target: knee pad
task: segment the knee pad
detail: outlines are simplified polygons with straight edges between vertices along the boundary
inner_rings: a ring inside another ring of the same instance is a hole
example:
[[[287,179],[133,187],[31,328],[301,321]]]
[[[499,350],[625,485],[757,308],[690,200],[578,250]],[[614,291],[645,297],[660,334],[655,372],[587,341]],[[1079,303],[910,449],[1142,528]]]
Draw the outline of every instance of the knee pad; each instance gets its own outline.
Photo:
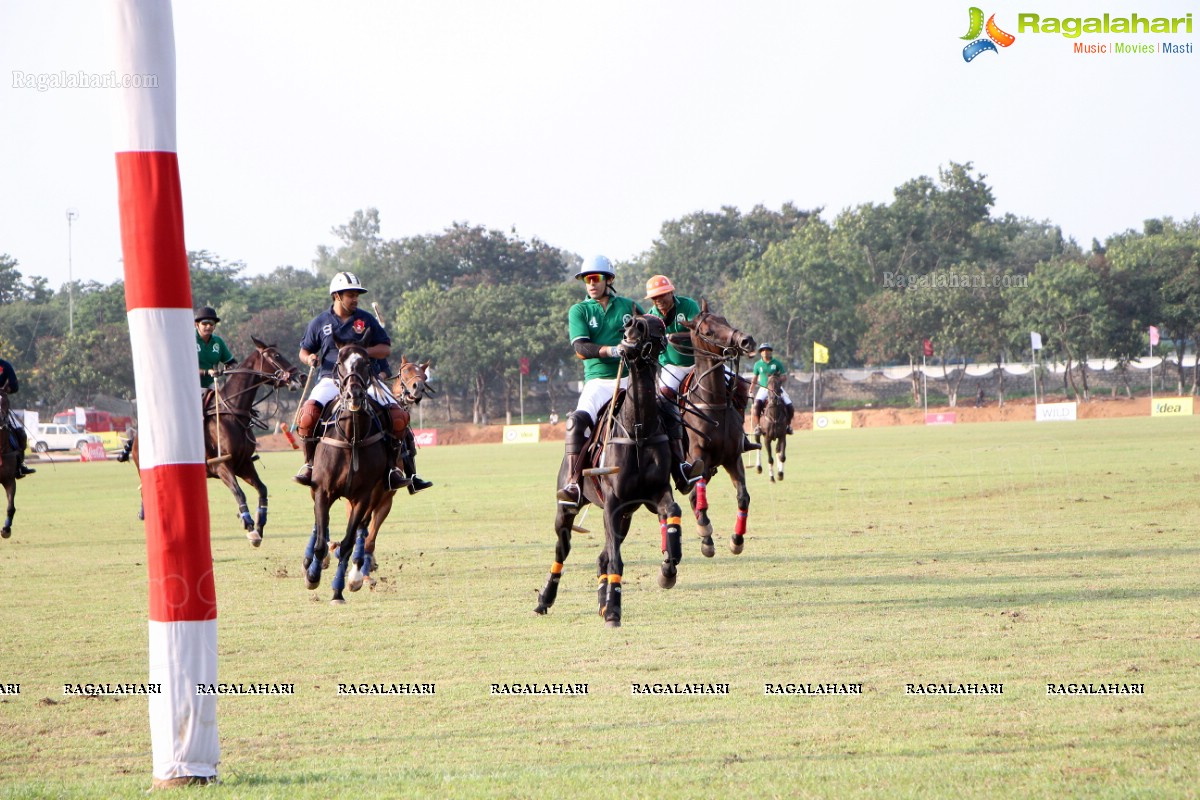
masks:
[[[323,407],[321,404],[315,401],[310,400],[305,403],[301,410],[298,421],[298,431],[302,436],[307,437],[311,436],[316,425],[320,418]]]
[[[582,437],[592,425],[591,417],[586,412],[577,410],[568,415],[565,424],[565,433],[570,434],[576,433]]]
[[[388,406],[389,416],[390,414],[393,435],[398,438],[403,438],[405,433],[408,429],[410,418],[409,412],[401,406]]]

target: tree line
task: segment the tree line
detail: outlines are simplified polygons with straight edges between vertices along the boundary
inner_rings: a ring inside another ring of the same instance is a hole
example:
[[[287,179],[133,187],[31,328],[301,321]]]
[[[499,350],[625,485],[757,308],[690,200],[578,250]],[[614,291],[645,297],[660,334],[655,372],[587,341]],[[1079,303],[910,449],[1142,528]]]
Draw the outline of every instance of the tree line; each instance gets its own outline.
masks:
[[[683,295],[705,297],[741,329],[775,345],[775,354],[796,368],[810,368],[814,340],[829,347],[830,367],[919,363],[923,339],[930,339],[945,363],[1028,360],[1030,331],[1041,332],[1047,358],[1065,362],[1064,388],[1084,400],[1088,397],[1087,359],[1114,358],[1120,367],[1148,351],[1147,328],[1158,325],[1166,348],[1181,354],[1200,334],[1200,220],[1152,219],[1083,248],[1051,222],[993,213],[994,193],[971,163],[951,163],[934,177],[920,176],[896,188],[891,202],[858,205],[824,221],[821,207],[700,211],[666,222],[648,251],[617,266],[617,290],[640,301],[647,277],[666,273]],[[340,244],[318,247],[310,268],[284,266],[264,275],[247,275],[245,264],[201,249],[188,254],[195,305],[212,305],[223,319],[219,330],[237,354],[248,351],[250,334],[293,352],[308,321],[328,305],[327,283],[337,271],[353,271],[367,285],[393,341],[395,355],[431,360],[447,418],[481,423],[516,409],[522,358],[544,402],[561,411],[573,402],[572,385],[582,376],[566,335],[566,310],[585,295],[573,279],[582,255],[516,233],[456,222],[437,233],[385,240],[377,209],[364,209],[333,230]],[[16,364],[22,379],[22,403],[60,407],[89,404],[99,394],[130,398],[134,391],[122,280],[106,285],[82,280],[54,292],[41,277],[24,278],[16,259],[0,253],[0,354]],[[74,293],[75,334],[68,331],[68,288]],[[1187,381],[1181,364],[1176,375],[1181,393]],[[1193,369],[1189,391],[1198,391]]]

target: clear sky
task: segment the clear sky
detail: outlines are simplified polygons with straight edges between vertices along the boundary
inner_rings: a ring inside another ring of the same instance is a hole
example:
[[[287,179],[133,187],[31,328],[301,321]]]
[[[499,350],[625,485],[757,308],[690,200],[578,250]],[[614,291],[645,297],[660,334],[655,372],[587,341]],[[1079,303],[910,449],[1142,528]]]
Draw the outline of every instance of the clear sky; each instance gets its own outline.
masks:
[[[652,0],[447,0],[350,2],[175,0],[179,139],[187,246],[246,262],[250,274],[310,265],[318,244],[336,244],[330,230],[361,208],[378,207],[386,238],[435,232],[458,220],[517,232],[578,253],[630,258],[650,248],[663,221],[724,205],[824,207],[826,220],[850,205],[888,201],[896,185],[955,161],[972,161],[996,192],[996,212],[1054,221],[1084,246],[1155,216],[1190,217],[1200,211],[1200,5],[1176,0],[1024,0],[980,6],[1016,43],[964,63],[969,3]],[[4,0],[0,15],[0,250],[18,258],[23,275],[45,275],[56,290],[68,277],[67,208],[79,211],[72,228],[73,277],[107,284],[121,277],[110,89],[14,89],[14,73],[108,73],[111,61],[106,3],[101,0]],[[1194,33],[1063,36],[1018,32],[1018,12],[1048,17],[1181,17],[1195,9]],[[1161,43],[1191,44],[1192,54],[1075,54],[1072,43]]]

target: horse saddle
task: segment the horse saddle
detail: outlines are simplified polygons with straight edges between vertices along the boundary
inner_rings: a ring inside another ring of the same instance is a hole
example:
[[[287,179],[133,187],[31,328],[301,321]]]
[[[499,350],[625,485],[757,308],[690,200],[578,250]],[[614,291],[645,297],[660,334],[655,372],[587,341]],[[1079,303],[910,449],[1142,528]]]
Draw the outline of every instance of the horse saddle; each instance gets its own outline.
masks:
[[[749,402],[751,381],[741,376],[726,374],[727,384],[732,383],[732,406],[744,415]],[[688,410],[690,403],[685,399],[695,387],[697,381],[696,372],[693,368],[684,378],[680,385],[677,395],[676,402],[682,412]]]
[[[360,447],[373,444],[384,437],[385,431],[390,430],[390,424],[384,424],[388,418],[386,410],[380,403],[373,398],[368,396],[366,400],[370,424],[366,436],[353,445]],[[320,440],[333,445],[344,447],[352,447],[351,443],[339,437],[330,437],[330,429],[336,427],[342,416],[343,409],[340,399],[326,405],[323,409],[316,427],[321,431]]]

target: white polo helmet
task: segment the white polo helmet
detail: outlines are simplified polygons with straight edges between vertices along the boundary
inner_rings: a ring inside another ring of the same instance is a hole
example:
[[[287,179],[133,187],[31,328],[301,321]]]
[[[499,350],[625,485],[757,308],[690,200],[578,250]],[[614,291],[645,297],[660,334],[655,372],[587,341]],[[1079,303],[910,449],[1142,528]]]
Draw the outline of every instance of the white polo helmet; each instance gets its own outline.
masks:
[[[332,295],[343,291],[352,290],[364,293],[368,291],[361,284],[357,276],[350,272],[339,272],[332,278],[328,292]]]
[[[605,255],[594,255],[585,260],[580,269],[576,275],[576,279],[582,279],[584,275],[594,273],[602,274],[611,279],[616,277],[611,261]]]

